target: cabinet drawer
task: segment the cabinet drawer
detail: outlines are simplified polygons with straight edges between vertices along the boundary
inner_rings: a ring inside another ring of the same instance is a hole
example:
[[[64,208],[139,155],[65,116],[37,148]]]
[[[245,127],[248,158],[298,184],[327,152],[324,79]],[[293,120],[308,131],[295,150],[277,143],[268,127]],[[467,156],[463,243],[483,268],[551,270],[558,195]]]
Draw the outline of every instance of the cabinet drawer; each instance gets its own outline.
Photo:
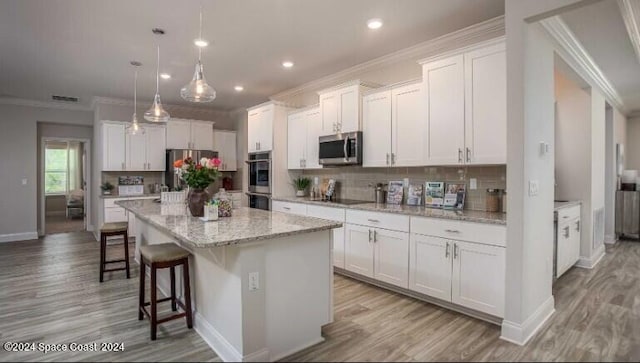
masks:
[[[107,199],[104,199],[104,208],[120,208],[119,206],[115,204],[115,202],[128,200],[127,199],[129,198],[111,198]]]
[[[581,208],[580,204],[575,206],[569,207],[558,210],[558,223],[563,223],[561,222],[572,220],[570,219],[580,218]]]
[[[346,210],[346,222],[348,223],[381,228],[398,231],[407,232],[409,231],[409,217],[407,216],[388,213],[384,213],[350,210]]]
[[[341,222],[345,222],[345,210],[340,208],[336,208],[320,206],[312,205],[307,205],[307,216],[324,219]]]
[[[411,229],[412,233],[439,237],[456,240],[474,242],[497,246],[506,247],[506,226],[489,224],[448,220],[429,218],[411,217]]]
[[[300,215],[306,215],[306,205],[298,203],[294,203],[278,201],[272,201],[272,210],[278,212]]]

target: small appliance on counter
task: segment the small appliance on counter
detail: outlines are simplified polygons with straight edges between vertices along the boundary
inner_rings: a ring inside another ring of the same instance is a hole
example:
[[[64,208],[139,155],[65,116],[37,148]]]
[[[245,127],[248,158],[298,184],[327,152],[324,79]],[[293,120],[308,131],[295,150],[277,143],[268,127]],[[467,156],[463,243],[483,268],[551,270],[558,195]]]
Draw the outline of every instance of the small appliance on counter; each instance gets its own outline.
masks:
[[[133,196],[144,195],[144,178],[141,176],[119,176],[118,179],[118,195],[123,196]]]

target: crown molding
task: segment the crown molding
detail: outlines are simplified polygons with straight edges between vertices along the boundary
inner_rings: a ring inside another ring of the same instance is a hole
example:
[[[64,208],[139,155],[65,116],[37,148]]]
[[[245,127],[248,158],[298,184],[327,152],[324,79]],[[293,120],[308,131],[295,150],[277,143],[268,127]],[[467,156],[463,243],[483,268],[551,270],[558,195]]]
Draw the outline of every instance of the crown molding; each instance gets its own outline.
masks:
[[[163,102],[163,107],[169,112],[180,112],[204,115],[214,115],[229,114],[233,111],[229,111],[211,108],[197,107],[192,107],[180,105],[164,104]],[[129,107],[133,108],[134,104],[131,100],[97,96],[92,98],[91,109],[94,111],[99,104],[106,105],[111,105]]]
[[[640,119],[640,110],[633,110],[627,114],[627,118],[630,119]]]
[[[25,106],[30,107],[49,108],[66,110],[79,111],[92,111],[92,107],[88,107],[81,104],[72,104],[60,102],[48,101],[40,101],[36,100],[19,98],[9,97],[0,97],[0,104],[11,105]]]
[[[618,0],[618,3],[621,13],[624,22],[631,42],[638,60],[640,63],[640,1],[634,0]]]
[[[382,86],[382,85],[376,83],[363,81],[359,79],[355,79],[357,80],[353,80],[349,81],[323,89],[316,92],[320,95],[325,93],[330,92],[343,88],[357,85],[360,86],[368,88],[378,88]]]
[[[392,89],[410,85],[419,83],[423,82],[423,78],[415,78],[417,79],[406,80],[391,84],[372,89],[367,90],[361,93],[364,96],[380,92],[392,90]]]
[[[627,112],[621,97],[602,71],[577,38],[562,19],[558,16],[554,16],[540,21],[542,27],[550,37],[555,44],[557,53],[586,81],[591,85],[599,89],[607,100],[615,107],[623,113]]]
[[[362,73],[384,67],[401,61],[414,60],[458,48],[462,45],[473,44],[491,38],[504,36],[505,32],[505,27],[504,16],[499,16],[444,35],[418,44],[351,67],[334,74],[304,84],[299,86],[276,94],[270,97],[270,99],[277,100],[282,100],[305,92],[314,91],[326,88],[331,87],[337,83],[343,83],[345,79],[354,79],[359,77]]]
[[[288,108],[292,108],[296,106],[289,103],[288,103],[275,100],[270,100],[254,106],[247,108],[246,107],[246,111],[250,111],[267,106],[271,105],[283,107]]]

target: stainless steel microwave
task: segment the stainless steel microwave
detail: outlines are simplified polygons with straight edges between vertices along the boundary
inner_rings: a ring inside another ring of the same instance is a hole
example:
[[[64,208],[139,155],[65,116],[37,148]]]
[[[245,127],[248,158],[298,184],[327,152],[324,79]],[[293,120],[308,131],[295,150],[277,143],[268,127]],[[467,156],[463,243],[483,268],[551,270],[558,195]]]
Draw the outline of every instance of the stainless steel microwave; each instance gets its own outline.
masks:
[[[362,140],[363,136],[362,132],[358,131],[359,132],[340,133],[332,135],[322,136],[319,139],[319,163],[322,165],[362,165]]]

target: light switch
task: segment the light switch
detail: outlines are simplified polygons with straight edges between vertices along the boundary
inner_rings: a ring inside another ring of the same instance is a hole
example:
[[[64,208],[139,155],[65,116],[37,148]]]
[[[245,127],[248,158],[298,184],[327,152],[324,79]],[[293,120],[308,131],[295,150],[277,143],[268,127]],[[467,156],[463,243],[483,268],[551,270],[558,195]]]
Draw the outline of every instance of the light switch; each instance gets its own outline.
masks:
[[[529,183],[529,196],[537,196],[539,193],[539,184],[538,180],[530,180]]]
[[[470,184],[469,188],[472,190],[476,190],[477,188],[477,179],[475,178],[471,178],[470,180]]]
[[[23,185],[27,185],[27,178],[23,178],[21,181],[22,186]]]
[[[257,272],[252,272],[254,273],[249,273],[249,291],[255,291],[259,289],[259,273]]]

